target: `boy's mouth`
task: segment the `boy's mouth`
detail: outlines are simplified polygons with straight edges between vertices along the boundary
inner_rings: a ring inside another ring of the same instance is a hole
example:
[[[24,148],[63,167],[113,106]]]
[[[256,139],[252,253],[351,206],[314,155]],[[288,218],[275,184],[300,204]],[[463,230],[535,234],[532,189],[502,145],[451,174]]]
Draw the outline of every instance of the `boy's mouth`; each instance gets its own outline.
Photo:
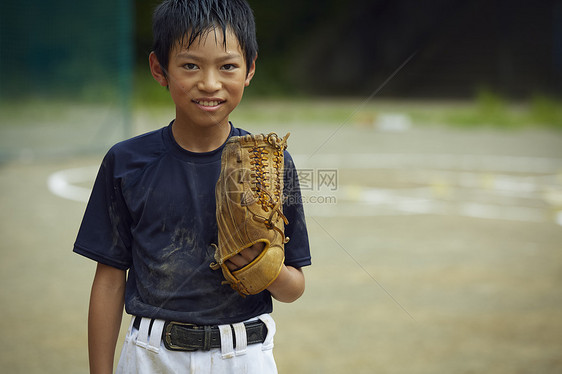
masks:
[[[224,103],[224,101],[222,100],[217,99],[203,100],[197,100],[197,99],[192,101],[201,106],[206,107],[214,107],[219,105],[220,104]]]

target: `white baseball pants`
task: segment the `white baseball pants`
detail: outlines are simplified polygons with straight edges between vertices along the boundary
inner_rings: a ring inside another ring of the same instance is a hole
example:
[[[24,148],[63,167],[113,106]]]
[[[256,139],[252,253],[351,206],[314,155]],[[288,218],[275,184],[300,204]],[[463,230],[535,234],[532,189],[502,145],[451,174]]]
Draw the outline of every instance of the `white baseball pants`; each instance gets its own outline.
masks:
[[[236,374],[240,373],[255,374],[277,374],[277,370],[273,355],[273,339],[275,332],[275,322],[269,314],[264,314],[247,322],[259,319],[266,324],[268,331],[267,336],[263,344],[246,345],[246,332],[243,323],[219,326],[221,341],[221,348],[212,349],[208,351],[173,351],[166,349],[161,338],[164,325],[164,320],[155,320],[149,335],[150,318],[142,318],[139,330],[133,327],[134,316],[125,339],[116,374],[190,373],[201,374]],[[234,346],[231,326],[233,327],[236,344],[236,349]]]

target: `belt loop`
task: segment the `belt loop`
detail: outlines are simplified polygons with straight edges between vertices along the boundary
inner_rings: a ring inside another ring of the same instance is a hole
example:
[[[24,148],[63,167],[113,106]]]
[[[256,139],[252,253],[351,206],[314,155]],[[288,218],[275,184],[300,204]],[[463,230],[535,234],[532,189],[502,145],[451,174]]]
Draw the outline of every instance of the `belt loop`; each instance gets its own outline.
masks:
[[[246,354],[247,348],[247,337],[246,328],[244,323],[237,323],[232,325],[234,330],[236,343],[235,350],[235,355],[238,356]]]
[[[232,330],[230,325],[220,325],[218,326],[220,333],[222,359],[226,359],[234,357],[234,353],[233,340]]]
[[[141,320],[139,328],[139,332],[137,336],[137,338],[135,342],[138,346],[145,348],[147,347],[148,341],[149,328],[151,320],[151,319],[143,317]]]
[[[150,331],[150,337],[147,348],[149,350],[156,353],[159,353],[162,336],[162,333],[164,326],[165,321],[163,320],[155,319],[153,322],[152,327]]]
[[[258,317],[266,326],[268,331],[267,330],[267,335],[264,341],[262,346],[262,350],[269,350],[273,348],[274,344],[273,340],[276,330],[276,326],[275,322],[272,317],[268,314],[263,314]]]

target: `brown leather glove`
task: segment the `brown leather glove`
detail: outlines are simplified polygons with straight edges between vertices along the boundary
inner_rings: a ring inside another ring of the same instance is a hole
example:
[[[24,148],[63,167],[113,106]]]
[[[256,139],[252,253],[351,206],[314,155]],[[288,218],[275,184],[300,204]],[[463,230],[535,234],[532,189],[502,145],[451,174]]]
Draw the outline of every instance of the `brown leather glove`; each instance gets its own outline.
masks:
[[[223,149],[221,161],[221,172],[215,189],[216,203],[216,214],[218,229],[218,243],[215,254],[215,262],[210,265],[213,270],[221,268],[225,279],[224,284],[228,284],[243,296],[258,293],[264,290],[278,277],[284,262],[284,245],[289,239],[284,236],[284,226],[288,222],[282,211],[283,205],[283,186],[284,152],[287,146],[287,139],[290,134],[281,139],[274,132],[267,135],[260,134],[231,137]],[[264,249],[254,260],[244,267],[231,272],[225,263],[232,257],[259,242],[264,243]]]

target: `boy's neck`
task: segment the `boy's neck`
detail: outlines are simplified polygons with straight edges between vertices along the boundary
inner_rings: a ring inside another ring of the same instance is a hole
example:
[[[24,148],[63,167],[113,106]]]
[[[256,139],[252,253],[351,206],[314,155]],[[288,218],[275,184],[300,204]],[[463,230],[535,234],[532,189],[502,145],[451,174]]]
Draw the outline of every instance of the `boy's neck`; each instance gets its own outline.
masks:
[[[176,118],[172,126],[172,133],[177,144],[189,151],[198,153],[209,152],[219,148],[227,139],[231,131],[230,124],[227,119],[223,124],[219,124],[206,128],[202,128],[190,125]]]

